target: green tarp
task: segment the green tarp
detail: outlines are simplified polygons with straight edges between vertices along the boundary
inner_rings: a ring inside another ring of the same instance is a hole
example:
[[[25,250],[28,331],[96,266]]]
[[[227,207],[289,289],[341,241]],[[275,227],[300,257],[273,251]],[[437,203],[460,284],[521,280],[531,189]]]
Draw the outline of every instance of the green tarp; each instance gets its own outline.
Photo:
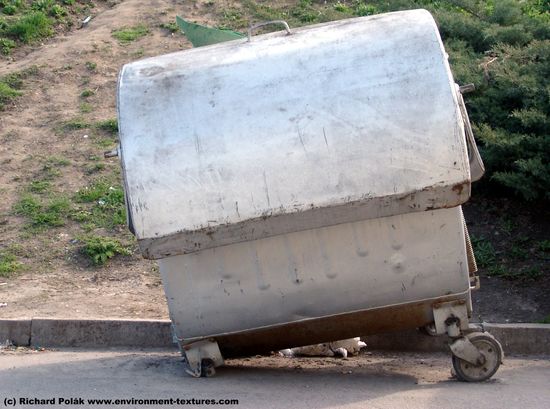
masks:
[[[204,26],[194,23],[188,22],[176,15],[176,21],[178,26],[184,33],[194,47],[198,47],[233,40],[243,38],[246,36],[240,33],[229,30],[213,28]]]

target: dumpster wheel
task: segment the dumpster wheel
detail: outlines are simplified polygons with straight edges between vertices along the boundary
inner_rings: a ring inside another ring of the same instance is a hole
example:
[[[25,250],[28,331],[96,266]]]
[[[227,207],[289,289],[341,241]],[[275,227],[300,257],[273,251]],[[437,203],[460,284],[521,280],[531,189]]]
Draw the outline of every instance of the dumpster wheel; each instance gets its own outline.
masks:
[[[200,373],[200,377],[211,377],[215,375],[215,364],[213,360],[209,359],[202,359],[201,362]]]
[[[477,348],[484,358],[483,363],[475,365],[454,355],[452,357],[452,362],[455,374],[458,380],[466,382],[479,382],[487,380],[496,373],[502,361],[503,357],[502,347],[494,337],[487,333],[476,332],[468,335],[470,342]]]

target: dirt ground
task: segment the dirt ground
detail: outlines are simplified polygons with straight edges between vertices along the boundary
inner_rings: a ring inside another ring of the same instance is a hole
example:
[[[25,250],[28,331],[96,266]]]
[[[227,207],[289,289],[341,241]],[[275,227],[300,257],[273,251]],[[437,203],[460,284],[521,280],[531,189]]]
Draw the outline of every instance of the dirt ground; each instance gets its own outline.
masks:
[[[191,44],[182,35],[160,28],[160,24],[174,22],[176,13],[202,23],[215,23],[211,8],[206,1],[144,0],[96,1],[92,20],[87,27],[60,34],[41,43],[17,49],[11,57],[0,59],[0,76],[37,66],[39,71],[25,80],[24,95],[16,100],[15,105],[0,113],[0,248],[15,248],[23,266],[22,272],[8,278],[0,278],[0,318],[41,317],[99,318],[144,318],[155,319],[168,317],[164,294],[156,264],[142,259],[136,249],[131,255],[117,257],[103,267],[95,267],[82,260],[77,251],[77,238],[81,232],[79,225],[71,223],[34,235],[23,228],[24,220],[12,211],[25,185],[33,181],[45,157],[62,156],[70,161],[55,181],[56,192],[72,194],[90,182],[90,177],[85,170],[92,156],[102,156],[103,150],[83,128],[60,132],[59,125],[63,122],[83,115],[79,108],[83,88],[93,88],[94,94],[88,101],[94,108],[85,114],[86,120],[97,121],[116,117],[116,85],[118,72],[125,63],[138,59],[190,48]],[[475,312],[488,322],[514,322],[537,321],[550,314],[550,301],[547,296],[550,285],[547,274],[545,280],[513,282],[497,277],[490,277],[482,271],[482,290],[474,296]],[[484,212],[481,205],[474,203],[465,212],[474,222],[472,228],[476,234],[495,233],[491,228],[495,216]],[[143,23],[150,28],[149,34],[129,44],[121,44],[112,37],[112,29]],[[106,172],[118,172],[118,160],[104,160]],[[126,235],[124,227],[109,234]],[[90,62],[98,66],[91,72],[88,66]]]

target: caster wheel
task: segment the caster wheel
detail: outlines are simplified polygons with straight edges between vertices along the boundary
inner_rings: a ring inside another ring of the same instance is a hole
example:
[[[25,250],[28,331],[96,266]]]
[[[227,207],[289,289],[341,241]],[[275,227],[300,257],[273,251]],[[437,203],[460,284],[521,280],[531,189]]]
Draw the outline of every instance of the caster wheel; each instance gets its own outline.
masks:
[[[201,370],[200,377],[210,377],[214,375],[215,374],[215,370],[214,363],[211,359],[202,359],[201,364]]]
[[[455,376],[458,380],[466,382],[479,382],[487,380],[496,373],[502,361],[503,357],[502,349],[498,341],[493,337],[486,333],[473,333],[468,336],[471,343],[478,348],[484,358],[484,362],[479,365],[474,365],[464,360],[453,355],[452,362]]]
[[[420,327],[419,330],[422,334],[430,336],[438,336],[435,326],[435,324],[431,323],[433,324],[429,324],[423,327]]]

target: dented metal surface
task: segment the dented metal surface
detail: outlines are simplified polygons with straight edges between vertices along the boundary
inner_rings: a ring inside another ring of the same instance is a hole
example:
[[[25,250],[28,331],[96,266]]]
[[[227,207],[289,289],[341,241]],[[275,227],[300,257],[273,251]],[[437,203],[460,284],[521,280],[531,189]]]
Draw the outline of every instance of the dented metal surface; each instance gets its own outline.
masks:
[[[405,214],[291,233],[204,250],[190,254],[160,259],[159,266],[169,306],[170,315],[179,337],[186,341],[230,333],[300,322],[350,312],[373,309],[428,300],[422,304],[431,312],[422,315],[427,323],[433,321],[432,304],[440,297],[459,298],[463,308],[456,314],[466,314],[469,301],[468,265],[465,245],[461,209],[455,208]],[[400,318],[388,315],[382,327],[389,328],[398,327],[408,319],[408,325],[413,327],[418,320],[413,312],[401,311]],[[347,332],[347,322],[333,323],[332,333]],[[285,347],[296,346],[289,342]]]
[[[139,61],[125,66],[119,80],[118,102],[122,160],[129,215],[143,255],[154,259],[332,225],[427,210],[454,207],[466,201],[470,193],[470,177],[463,123],[457,93],[435,23],[427,11],[417,10],[342,21],[293,30],[291,36],[279,33],[255,37],[251,43],[244,39]]]

